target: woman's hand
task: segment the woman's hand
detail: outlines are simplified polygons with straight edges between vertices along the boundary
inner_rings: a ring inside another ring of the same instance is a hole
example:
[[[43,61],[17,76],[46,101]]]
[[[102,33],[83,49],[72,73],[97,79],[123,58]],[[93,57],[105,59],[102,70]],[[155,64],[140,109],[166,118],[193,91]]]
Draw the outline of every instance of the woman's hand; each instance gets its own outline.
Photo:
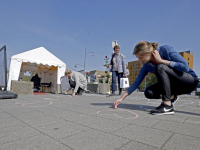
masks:
[[[75,92],[73,92],[72,95],[73,98],[75,96]]]
[[[159,64],[160,64],[164,61],[163,60],[160,55],[158,51],[156,50],[151,53],[153,54],[155,61]]]
[[[123,99],[121,98],[117,99],[113,104],[114,108],[116,109],[118,105],[122,102]]]
[[[119,104],[124,100],[124,98],[128,96],[128,92],[126,91],[122,96],[113,103],[114,108],[116,109]]]

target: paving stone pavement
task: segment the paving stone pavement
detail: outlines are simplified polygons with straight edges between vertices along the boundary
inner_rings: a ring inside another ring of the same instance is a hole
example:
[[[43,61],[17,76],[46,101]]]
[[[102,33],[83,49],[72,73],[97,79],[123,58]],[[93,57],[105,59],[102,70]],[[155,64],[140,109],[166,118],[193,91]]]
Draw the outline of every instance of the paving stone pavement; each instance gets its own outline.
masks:
[[[58,94],[38,95],[21,95],[16,99],[6,99],[0,100],[0,150],[22,150],[81,150],[165,150],[200,150],[200,100],[198,97],[189,95],[181,95],[174,107],[175,111],[175,115],[164,115],[158,116],[149,114],[150,110],[158,106],[161,102],[161,100],[147,100],[142,92],[134,92],[129,96],[119,105],[117,109],[113,109],[113,102],[120,96],[108,97],[104,95],[83,93],[85,95],[72,97],[69,95]]]

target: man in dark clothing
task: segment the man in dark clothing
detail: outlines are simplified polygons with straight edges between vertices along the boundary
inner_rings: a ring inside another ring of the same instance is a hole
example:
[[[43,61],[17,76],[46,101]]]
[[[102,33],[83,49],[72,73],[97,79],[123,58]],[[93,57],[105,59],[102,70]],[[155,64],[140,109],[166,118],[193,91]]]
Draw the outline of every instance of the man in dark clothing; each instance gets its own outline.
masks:
[[[39,86],[40,88],[40,77],[39,79],[38,74],[36,74],[36,75],[32,77],[31,82],[34,82],[34,88],[38,88],[36,89],[40,90]]]

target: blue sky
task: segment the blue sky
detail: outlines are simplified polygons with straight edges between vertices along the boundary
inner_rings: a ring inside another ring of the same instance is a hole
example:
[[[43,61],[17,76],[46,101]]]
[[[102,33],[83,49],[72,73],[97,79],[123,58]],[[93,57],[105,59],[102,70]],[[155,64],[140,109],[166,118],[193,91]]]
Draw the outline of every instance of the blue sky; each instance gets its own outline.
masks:
[[[126,61],[138,60],[132,54],[134,46],[140,41],[145,40],[151,42],[158,42],[160,46],[165,44],[172,46],[177,52],[191,50],[194,52],[194,70],[200,77],[200,51],[199,47],[200,31],[200,0],[16,0],[0,0],[1,7],[0,12],[0,47],[7,44],[9,58],[13,55],[42,46],[48,50],[64,62],[72,69],[80,70],[84,68],[81,66],[74,68],[75,63],[84,64],[85,47],[88,51],[95,52],[95,57],[87,52],[86,67],[86,71],[96,70],[105,70],[104,63],[104,58],[107,54],[108,58],[113,51],[111,45],[111,41],[116,40],[120,43],[121,51],[126,57]]]

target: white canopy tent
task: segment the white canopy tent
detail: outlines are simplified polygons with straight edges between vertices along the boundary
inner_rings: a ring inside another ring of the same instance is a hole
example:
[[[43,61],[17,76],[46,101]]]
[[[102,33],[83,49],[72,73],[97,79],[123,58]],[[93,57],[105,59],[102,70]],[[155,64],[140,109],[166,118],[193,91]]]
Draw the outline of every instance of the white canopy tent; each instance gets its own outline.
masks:
[[[51,92],[55,93],[59,92],[60,88],[58,88],[61,83],[60,78],[65,75],[64,74],[66,68],[66,64],[59,59],[43,47],[40,47],[35,49],[12,56],[10,64],[9,77],[7,86],[7,90],[10,90],[11,86],[11,81],[14,80],[18,80],[20,76],[22,76],[23,75],[25,71],[30,71],[38,73],[38,76],[41,77],[42,81],[40,82],[48,82],[46,83],[52,82],[51,91]]]

